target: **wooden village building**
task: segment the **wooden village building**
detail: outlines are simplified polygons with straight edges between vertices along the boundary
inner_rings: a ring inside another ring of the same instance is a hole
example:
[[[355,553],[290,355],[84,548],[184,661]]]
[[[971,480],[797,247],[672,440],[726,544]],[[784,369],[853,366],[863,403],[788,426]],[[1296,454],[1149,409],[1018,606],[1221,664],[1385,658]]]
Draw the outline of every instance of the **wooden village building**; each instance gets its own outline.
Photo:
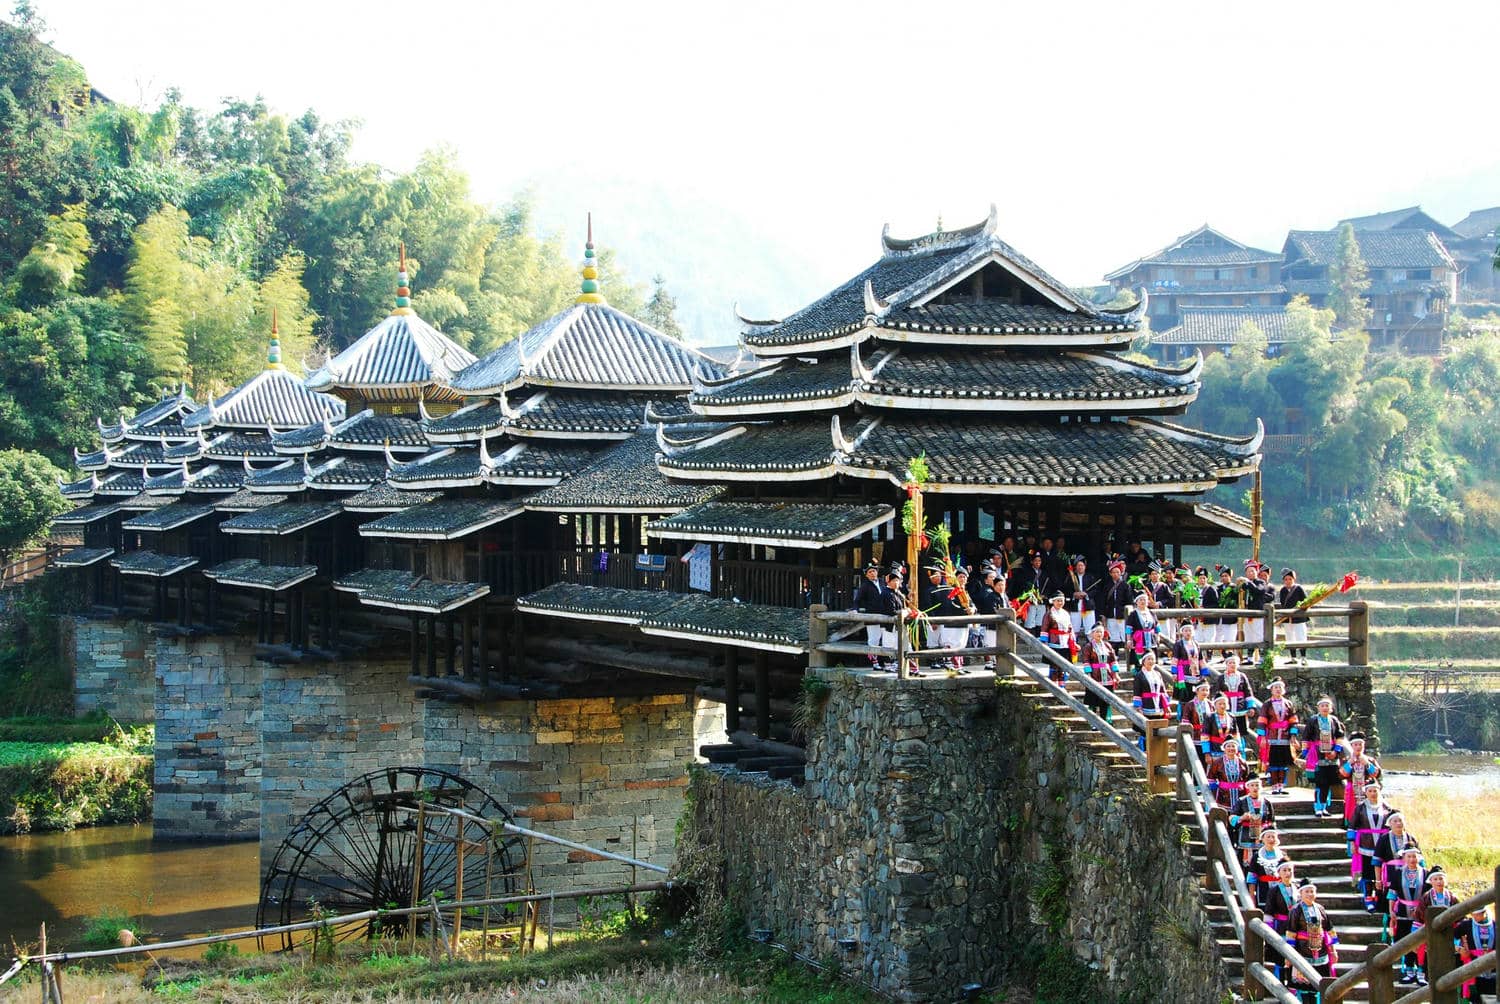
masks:
[[[1104,276],[1116,292],[1146,289],[1150,296],[1149,321],[1152,330],[1162,332],[1182,324],[1187,308],[1268,308],[1285,302],[1285,290],[1281,280],[1281,254],[1245,245],[1205,224],[1165,246]]]
[[[465,702],[561,694],[642,692],[686,678],[726,707],[731,730],[750,717],[761,737],[789,737],[786,719],[809,653],[809,604],[848,607],[862,563],[905,555],[899,515],[909,461],[923,455],[930,469],[928,516],[947,522],[962,553],[977,558],[987,543],[1025,532],[1066,537],[1069,549],[1094,555],[1136,539],[1177,560],[1182,547],[1249,535],[1248,521],[1197,498],[1256,469],[1261,435],[1213,436],[1172,423],[1198,394],[1201,357],[1162,367],[1121,357],[1146,320],[1149,294],[1129,311],[1107,312],[1076,295],[996,235],[994,213],[980,225],[903,240],[884,235],[878,261],[785,320],[746,321],[739,360],[727,367],[609,306],[599,288],[590,243],[579,302],[479,360],[414,314],[403,271],[393,314],[302,382],[271,362],[254,380],[201,408],[182,392],[115,426],[102,426],[103,450],[78,459],[84,477],[66,489],[81,507],[56,522],[80,541],[61,563],[87,567],[102,613],[142,612],[166,631],[254,631],[263,660],[326,660],[403,645],[418,693]],[[132,603],[122,580],[149,583]]]

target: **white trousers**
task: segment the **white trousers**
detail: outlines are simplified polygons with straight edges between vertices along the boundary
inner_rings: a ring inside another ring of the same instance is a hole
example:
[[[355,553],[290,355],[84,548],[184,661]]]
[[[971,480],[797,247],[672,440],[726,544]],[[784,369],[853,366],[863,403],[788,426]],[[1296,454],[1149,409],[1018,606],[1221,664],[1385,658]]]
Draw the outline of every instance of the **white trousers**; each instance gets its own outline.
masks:
[[[1265,623],[1263,618],[1249,618],[1243,621],[1244,627],[1244,642],[1258,644],[1264,643],[1264,631]]]
[[[1308,638],[1308,622],[1288,622],[1285,626],[1285,636],[1288,646],[1295,646],[1299,643],[1305,643]]]
[[[1089,610],[1081,613],[1076,611],[1070,612],[1070,617],[1075,636],[1085,638],[1096,622],[1097,615],[1095,610]]]
[[[1119,644],[1123,644],[1126,640],[1125,621],[1122,619],[1106,618],[1105,622],[1106,626],[1106,633],[1108,638],[1112,643]]]

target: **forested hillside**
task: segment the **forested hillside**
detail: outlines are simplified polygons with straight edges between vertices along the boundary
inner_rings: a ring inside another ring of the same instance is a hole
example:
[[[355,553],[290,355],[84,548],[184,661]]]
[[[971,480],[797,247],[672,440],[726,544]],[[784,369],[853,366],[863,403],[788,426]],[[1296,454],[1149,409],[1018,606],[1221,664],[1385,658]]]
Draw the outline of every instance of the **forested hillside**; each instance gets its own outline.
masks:
[[[525,193],[500,207],[483,206],[472,197],[468,179],[447,150],[431,150],[405,175],[349,160],[352,124],[324,121],[314,110],[289,118],[257,100],[229,101],[213,111],[188,107],[173,92],[154,110],[112,103],[91,92],[85,69],[45,44],[43,26],[25,2],[9,24],[0,25],[0,445],[38,452],[66,467],[72,448],[92,445],[94,416],[137,406],[183,381],[201,399],[239,383],[262,365],[271,314],[277,312],[285,361],[299,373],[358,336],[391,309],[398,245],[404,241],[419,313],[479,355],[563,307],[577,291],[577,250],[538,230]],[[675,334],[671,294],[658,283],[653,290],[617,274],[608,244],[601,249],[603,280],[611,302]]]

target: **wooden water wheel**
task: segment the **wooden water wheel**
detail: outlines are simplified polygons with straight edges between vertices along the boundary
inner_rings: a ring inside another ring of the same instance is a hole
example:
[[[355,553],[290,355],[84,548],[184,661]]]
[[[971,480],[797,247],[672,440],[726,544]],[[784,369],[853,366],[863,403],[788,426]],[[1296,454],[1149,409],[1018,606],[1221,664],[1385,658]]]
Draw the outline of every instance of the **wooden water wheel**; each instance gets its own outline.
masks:
[[[259,929],[366,911],[426,904],[434,894],[441,904],[515,894],[525,868],[525,845],[495,824],[512,822],[509,813],[485,791],[456,774],[426,767],[393,767],[372,771],[348,782],[311,808],[282,841],[263,877],[256,921]],[[405,933],[409,924],[406,917],[330,925],[335,941]],[[465,928],[513,923],[519,908],[508,906],[465,910]],[[289,949],[311,938],[311,932],[290,932],[262,938],[262,949]]]

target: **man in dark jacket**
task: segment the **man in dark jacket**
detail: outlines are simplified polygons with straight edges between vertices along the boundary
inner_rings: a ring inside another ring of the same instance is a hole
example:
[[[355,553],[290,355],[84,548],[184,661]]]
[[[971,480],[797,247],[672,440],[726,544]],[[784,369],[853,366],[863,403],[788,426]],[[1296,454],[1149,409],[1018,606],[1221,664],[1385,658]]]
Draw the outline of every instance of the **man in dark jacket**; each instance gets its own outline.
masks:
[[[863,577],[855,595],[855,606],[859,613],[881,615],[886,614],[886,604],[883,587],[880,580],[880,567],[878,562],[870,561],[865,567]],[[882,626],[878,624],[866,624],[867,645],[874,647],[880,644]],[[878,668],[880,660],[873,652],[868,657],[872,665]]]

